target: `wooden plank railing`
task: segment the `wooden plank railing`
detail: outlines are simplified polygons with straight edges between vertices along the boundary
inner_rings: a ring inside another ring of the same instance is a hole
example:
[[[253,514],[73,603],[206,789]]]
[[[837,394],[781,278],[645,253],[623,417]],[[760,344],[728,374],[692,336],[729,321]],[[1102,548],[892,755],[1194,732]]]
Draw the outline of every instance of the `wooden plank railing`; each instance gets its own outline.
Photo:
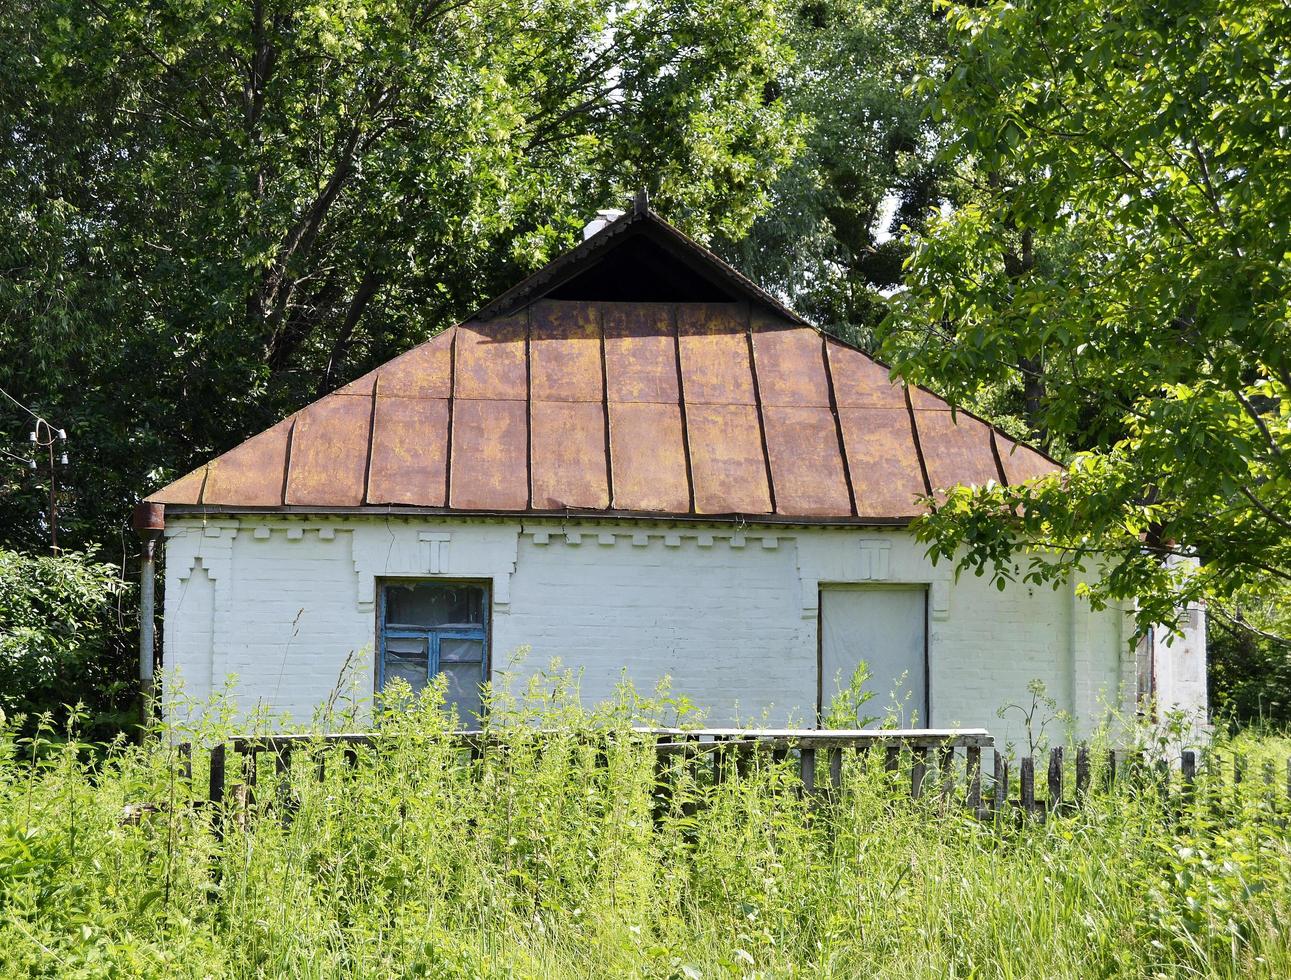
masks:
[[[982,773],[982,751],[993,749],[993,738],[985,729],[833,730],[711,728],[707,729],[636,728],[631,733],[650,743],[656,757],[656,776],[661,785],[680,769],[705,768],[713,785],[748,774],[756,757],[794,765],[802,795],[822,803],[843,793],[847,757],[880,759],[884,770],[914,800],[934,795],[941,808],[962,807],[982,820],[1044,819],[1076,810],[1088,797],[1128,784],[1154,790],[1170,813],[1196,801],[1203,778],[1209,805],[1221,807],[1241,789],[1249,771],[1245,758],[1207,753],[1185,751],[1170,763],[1147,764],[1141,751],[1109,751],[1095,761],[1087,744],[1078,746],[1071,761],[1060,746],[1043,758],[1020,758],[1015,781],[1009,759],[995,750],[989,776]],[[330,758],[348,769],[359,764],[361,748],[378,750],[389,737],[376,732],[339,734],[241,736],[207,747],[209,782],[204,802],[211,808],[216,834],[222,837],[226,818],[244,827],[254,807],[264,756],[272,758],[273,800],[286,820],[290,818],[293,752],[310,752],[317,781],[325,779]],[[493,751],[505,751],[515,732],[456,731],[439,737],[474,761]],[[1291,762],[1288,758],[1281,787],[1271,762],[1260,767],[1260,784],[1247,787],[1291,813]],[[192,746],[179,746],[179,763],[186,781],[192,785]],[[1037,788],[1037,762],[1045,764],[1041,787]],[[1232,773],[1226,795],[1225,773]],[[230,749],[238,762],[230,766]],[[1095,768],[1102,775],[1095,785]],[[230,768],[235,778],[230,791]]]
[[[842,730],[838,729],[634,728],[632,734],[652,742],[661,775],[671,763],[685,765],[708,764],[714,783],[747,772],[754,754],[764,753],[777,763],[793,758],[803,793],[816,799],[842,790],[844,755],[882,750],[888,771],[896,772],[903,756],[911,757],[909,794],[916,799],[923,795],[930,754],[935,751],[942,774],[941,796],[948,804],[955,790],[955,753],[962,752],[965,759],[966,789],[963,802],[978,811],[981,806],[981,752],[994,746],[992,736],[984,729],[956,729]],[[360,748],[378,749],[387,737],[379,733],[239,736],[209,747],[209,785],[206,800],[213,810],[216,833],[222,837],[226,812],[243,827],[256,799],[262,755],[272,757],[276,783],[275,799],[287,803],[292,754],[304,750],[314,754],[316,779],[325,778],[329,758],[339,753],[345,767],[357,765]],[[446,733],[442,738],[475,761],[491,749],[503,748],[513,733],[472,730]],[[228,751],[241,760],[233,771],[241,776],[229,792]],[[191,779],[191,745],[180,746]],[[818,762],[824,770],[825,786],[817,786]]]

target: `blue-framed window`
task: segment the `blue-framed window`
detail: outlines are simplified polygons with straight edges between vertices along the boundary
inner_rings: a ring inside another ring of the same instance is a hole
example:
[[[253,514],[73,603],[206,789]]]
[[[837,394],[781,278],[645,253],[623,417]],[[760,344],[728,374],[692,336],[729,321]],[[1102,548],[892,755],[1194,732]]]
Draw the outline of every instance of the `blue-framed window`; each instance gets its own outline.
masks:
[[[473,726],[482,713],[481,686],[487,677],[488,649],[489,591],[485,584],[422,580],[384,583],[381,588],[378,642],[377,686],[380,690],[396,677],[404,679],[417,693],[441,672],[447,679],[447,706],[455,706],[462,724]]]

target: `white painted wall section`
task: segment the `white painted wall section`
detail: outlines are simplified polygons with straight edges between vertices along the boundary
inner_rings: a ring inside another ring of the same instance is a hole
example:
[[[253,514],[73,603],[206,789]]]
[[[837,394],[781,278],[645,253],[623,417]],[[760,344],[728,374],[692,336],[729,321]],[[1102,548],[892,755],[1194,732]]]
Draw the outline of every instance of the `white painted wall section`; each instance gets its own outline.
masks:
[[[180,690],[200,701],[227,683],[244,718],[259,711],[305,723],[330,699],[372,696],[377,594],[383,577],[487,580],[493,595],[491,660],[495,679],[521,683],[555,659],[580,673],[580,694],[587,704],[608,698],[623,676],[645,691],[667,676],[675,692],[706,708],[710,723],[814,724],[817,694],[819,598],[821,587],[914,586],[928,593],[929,725],[988,727],[1001,743],[1023,737],[1015,718],[1001,722],[996,708],[1027,699],[1026,684],[1036,677],[1086,731],[1109,706],[1132,707],[1135,664],[1123,611],[1092,612],[1071,586],[1056,591],[1015,584],[1001,593],[985,578],[952,579],[951,568],[930,566],[919,544],[904,530],[798,528],[502,520],[248,517],[172,518],[166,533],[164,663],[170,699]],[[1204,615],[1195,610],[1197,628],[1158,659],[1157,689],[1191,711],[1205,707]]]

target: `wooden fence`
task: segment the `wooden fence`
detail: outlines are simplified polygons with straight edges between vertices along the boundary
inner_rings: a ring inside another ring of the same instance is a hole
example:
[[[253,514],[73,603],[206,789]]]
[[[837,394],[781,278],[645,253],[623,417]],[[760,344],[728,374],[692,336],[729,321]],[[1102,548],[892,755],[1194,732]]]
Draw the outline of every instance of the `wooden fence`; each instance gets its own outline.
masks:
[[[982,752],[993,748],[993,737],[985,730],[828,730],[634,729],[634,735],[653,743],[660,786],[680,767],[707,772],[713,784],[745,775],[759,753],[775,762],[794,765],[802,793],[823,802],[843,790],[845,761],[849,758],[881,758],[883,766],[914,800],[934,794],[943,807],[961,806],[980,819],[1037,818],[1074,810],[1091,794],[1128,782],[1159,794],[1164,804],[1177,804],[1194,798],[1199,778],[1198,752],[1185,750],[1172,762],[1148,762],[1140,751],[1107,751],[1096,761],[1087,745],[1078,746],[1071,761],[1062,747],[1049,751],[1042,786],[1037,788],[1037,760],[1029,756],[1018,760],[1016,780],[1008,759],[994,750],[990,774],[982,773]],[[244,826],[253,808],[261,777],[270,766],[274,775],[273,794],[284,812],[290,810],[292,756],[307,755],[314,779],[324,780],[329,765],[358,766],[361,748],[380,751],[384,736],[376,732],[328,735],[239,737],[203,749],[209,753],[209,782],[204,802],[213,810],[216,834],[222,836],[227,815]],[[1222,800],[1225,783],[1233,790],[1250,779],[1245,758],[1207,753],[1201,758],[1207,793],[1214,803]],[[507,736],[466,730],[447,734],[448,745],[473,762],[493,751],[506,752]],[[1265,798],[1291,806],[1291,761],[1288,757],[1283,776],[1267,761],[1258,775]],[[191,786],[193,747],[180,745],[181,774]],[[229,780],[230,761],[237,779]]]

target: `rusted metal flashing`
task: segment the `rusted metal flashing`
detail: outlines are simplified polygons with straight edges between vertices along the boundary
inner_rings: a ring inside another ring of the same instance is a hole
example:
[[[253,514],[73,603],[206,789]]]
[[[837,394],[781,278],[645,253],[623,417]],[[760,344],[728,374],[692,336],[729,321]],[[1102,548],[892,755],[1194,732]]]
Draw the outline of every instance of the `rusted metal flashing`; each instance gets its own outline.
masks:
[[[370,409],[367,454],[364,476],[362,499],[364,503],[370,502],[371,478],[374,455],[374,442],[378,400],[378,389],[380,382],[380,375],[376,375],[373,380]]]
[[[990,446],[992,457],[994,461],[998,475],[999,481],[1002,486],[1008,486],[1009,482],[1005,473],[996,438],[996,431],[992,426],[990,429]]]
[[[820,339],[820,352],[829,392],[830,410],[834,421],[836,438],[849,500],[850,513],[854,516],[858,514],[856,495],[844,438],[842,423],[837,402],[833,377],[829,356],[828,340],[823,334]]]
[[[909,423],[925,491],[928,495],[932,493],[932,487],[925,455],[923,449],[909,387],[904,389],[906,410],[909,418]]]
[[[455,362],[458,330],[454,326],[450,343],[449,376],[449,397],[447,405],[447,430],[445,444],[444,486],[443,504],[448,504],[451,498],[452,451],[453,429],[453,407],[455,400],[456,376],[456,369]]]
[[[615,499],[615,492],[610,435],[610,416],[605,344],[604,311],[603,307],[598,310],[598,340],[601,380],[604,459],[607,494],[607,507],[613,507]]]
[[[744,311],[745,315],[745,333],[748,352],[749,366],[761,445],[766,483],[769,501],[769,509],[773,512],[780,512],[776,499],[776,488],[773,470],[771,463],[771,453],[768,446],[765,416],[760,390],[752,322],[752,312],[750,307],[746,306]]]
[[[679,405],[682,427],[684,457],[689,499],[688,512],[695,513],[695,485],[691,457],[691,448],[687,410],[681,362],[680,333],[680,321],[675,306],[671,313],[675,350]]]

